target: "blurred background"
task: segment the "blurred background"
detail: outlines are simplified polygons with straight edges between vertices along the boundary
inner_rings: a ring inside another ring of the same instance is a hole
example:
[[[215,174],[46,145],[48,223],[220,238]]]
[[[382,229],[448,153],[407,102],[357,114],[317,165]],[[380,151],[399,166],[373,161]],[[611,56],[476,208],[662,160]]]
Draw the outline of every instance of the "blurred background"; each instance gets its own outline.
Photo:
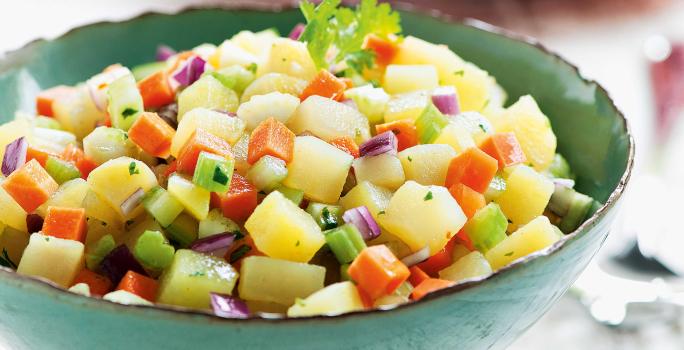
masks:
[[[681,216],[681,204],[675,201],[684,192],[684,164],[681,154],[684,146],[684,102],[684,0],[467,0],[423,0],[411,2],[402,0],[400,6],[443,15],[456,19],[471,17],[537,38],[547,47],[578,66],[584,76],[596,80],[606,88],[629,120],[637,145],[635,172],[621,214],[605,246],[595,261],[573,287],[549,313],[509,348],[515,350],[556,349],[684,349],[684,319],[681,307],[684,303],[684,284],[677,276],[684,276],[684,235],[676,219]],[[52,38],[75,26],[103,20],[121,20],[146,11],[173,12],[191,5],[210,5],[230,3],[264,5],[294,3],[289,0],[218,1],[186,0],[119,0],[110,2],[81,0],[24,0],[19,2],[0,1],[0,55],[39,37]]]

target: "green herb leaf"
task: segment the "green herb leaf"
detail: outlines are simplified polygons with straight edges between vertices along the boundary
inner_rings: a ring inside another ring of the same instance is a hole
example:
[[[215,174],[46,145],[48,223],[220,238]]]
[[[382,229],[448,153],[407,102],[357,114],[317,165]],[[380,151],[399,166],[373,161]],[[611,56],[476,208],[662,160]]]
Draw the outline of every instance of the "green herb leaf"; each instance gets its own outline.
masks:
[[[298,247],[300,246],[300,240],[297,240],[295,246]]]
[[[382,211],[379,211],[377,215],[382,215],[386,213],[384,210],[380,210]]]
[[[7,251],[4,247],[2,250],[2,257],[0,257],[0,265],[6,267],[16,269],[18,265],[14,263],[9,256]]]
[[[507,256],[511,256],[515,253],[512,251],[510,252],[509,252],[503,255]]]
[[[433,193],[430,191],[428,191],[424,198],[424,201],[432,200],[433,198]]]
[[[487,131],[483,124],[479,123],[478,124],[479,128],[484,132],[486,133]]]
[[[247,245],[242,245],[237,249],[233,252],[231,253],[230,258],[230,264],[234,263],[239,260],[251,250],[251,247]]]
[[[454,74],[454,75],[459,76],[463,76],[464,74],[464,70],[457,70],[459,71],[455,71]]]
[[[407,158],[409,162],[412,162],[412,158],[413,157],[409,156]]]
[[[124,119],[125,119],[131,116],[136,114],[138,111],[135,109],[131,108],[127,108],[123,110],[121,114]]]
[[[212,180],[217,183],[222,185],[226,185],[227,184],[229,179],[228,180],[227,172],[225,168],[222,164],[220,164],[215,167],[213,176]]]
[[[139,170],[137,168],[137,163],[134,161],[133,161],[129,163],[128,171],[129,169],[129,175],[139,174]]]
[[[195,277],[204,276],[205,274],[203,272],[197,271],[189,275],[191,277]]]
[[[256,74],[257,70],[258,67],[256,63],[252,63],[248,65],[247,70],[248,70],[253,73]]]
[[[328,208],[324,207],[321,212],[321,221],[322,221],[324,225],[323,229],[326,230],[332,229],[337,227],[338,226],[337,217],[331,214]]]
[[[234,239],[235,241],[243,239],[245,236],[241,231],[237,230],[236,230],[231,233],[236,237]]]

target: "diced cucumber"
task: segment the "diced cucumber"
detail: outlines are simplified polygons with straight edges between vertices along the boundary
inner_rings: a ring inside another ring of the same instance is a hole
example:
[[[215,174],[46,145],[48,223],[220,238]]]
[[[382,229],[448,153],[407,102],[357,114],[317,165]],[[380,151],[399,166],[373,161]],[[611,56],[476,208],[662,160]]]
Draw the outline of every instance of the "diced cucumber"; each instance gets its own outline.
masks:
[[[205,73],[213,77],[226,87],[233,90],[239,94],[242,94],[246,87],[253,82],[255,78],[255,73],[239,65],[235,65],[220,69],[217,71],[210,71]]]
[[[313,202],[310,202],[306,210],[314,219],[319,226],[320,226],[322,230],[328,230],[332,229],[336,227],[343,222],[341,217],[342,215],[342,210],[341,206],[335,205],[331,205]]]
[[[115,240],[111,234],[109,234],[104,236],[98,240],[96,244],[85,254],[86,264],[89,270],[94,270],[98,269],[101,262],[116,246]]]
[[[501,175],[496,175],[489,184],[487,189],[484,194],[486,201],[490,202],[494,200],[500,196],[506,189],[506,181]]]
[[[450,120],[440,112],[432,103],[429,103],[415,122],[416,128],[420,143],[427,144],[434,142],[440,134],[443,128],[447,126]]]
[[[73,179],[80,178],[81,174],[79,170],[72,163],[64,161],[55,157],[49,156],[47,160],[45,165],[45,169],[52,178],[60,185],[68,181]]]
[[[575,179],[575,174],[573,174],[571,169],[566,159],[560,154],[556,153],[547,171],[552,177],[557,178]]]
[[[365,241],[356,227],[351,224],[346,224],[341,226],[324,232],[326,242],[341,264],[346,264],[351,263],[366,246]]]
[[[143,100],[138,89],[133,75],[125,75],[112,82],[108,90],[108,95],[109,99],[108,110],[111,120],[113,126],[120,129],[127,131],[137,118],[144,110]]]
[[[291,188],[281,185],[274,190],[281,192],[285,197],[289,199],[297,205],[301,205],[300,204],[304,198],[304,192],[301,190]]]
[[[367,85],[345,90],[344,95],[352,99],[358,107],[359,111],[365,115],[371,124],[375,124],[383,122],[385,108],[391,97],[381,88],[375,88],[369,84]]]
[[[56,120],[54,118],[42,116],[36,116],[34,120],[34,125],[36,128],[40,128],[58,130],[62,130],[61,124]]]
[[[153,270],[162,270],[169,266],[172,262],[175,250],[168,242],[162,233],[158,231],[154,231],[146,230],[136,241],[133,253],[137,260],[143,264],[144,266]]]
[[[165,229],[168,234],[170,239],[175,242],[181,247],[187,247],[198,238],[198,222],[190,215],[186,213],[182,213]]]
[[[217,234],[229,232],[228,233],[240,231],[240,227],[234,222],[230,219],[224,216],[220,209],[214,209],[209,212],[207,217],[199,222],[199,229],[197,238],[200,239],[211,236]]]
[[[98,164],[102,164],[109,160],[124,156],[136,158],[138,151],[137,147],[132,141],[128,139],[126,132],[116,128],[111,128],[103,126],[97,128],[83,139],[83,148],[86,156]]]
[[[578,227],[579,227],[586,217],[594,202],[592,198],[583,194],[573,191],[575,193],[569,206],[567,212],[560,222],[559,227],[561,231],[567,234],[573,232]]]
[[[225,158],[221,156],[206,152],[201,152],[198,159],[196,168],[193,177],[193,183],[211,192],[225,193],[229,189],[234,167],[234,160]]]
[[[494,203],[491,203],[479,210],[475,214],[467,223],[463,229],[472,242],[475,248],[481,252],[484,253],[506,238],[506,229],[509,223],[498,205]]]
[[[166,66],[166,62],[148,62],[150,63],[141,64],[136,66],[131,69],[133,76],[136,81],[140,81],[157,72],[163,70]]]
[[[256,163],[254,163],[247,173],[247,179],[258,189],[266,192],[270,192],[280,185],[289,173],[284,160],[269,155],[265,155],[259,159]]]
[[[157,186],[149,191],[143,200],[143,205],[147,212],[154,217],[155,220],[163,227],[167,227],[184,211],[184,206],[167,191],[161,187]]]

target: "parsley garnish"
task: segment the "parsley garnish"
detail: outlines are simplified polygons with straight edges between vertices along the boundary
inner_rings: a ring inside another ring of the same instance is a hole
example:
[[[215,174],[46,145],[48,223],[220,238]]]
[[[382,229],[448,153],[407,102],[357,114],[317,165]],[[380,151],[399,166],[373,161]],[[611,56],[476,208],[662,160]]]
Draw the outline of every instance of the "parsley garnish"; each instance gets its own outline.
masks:
[[[483,124],[479,123],[478,124],[479,128],[484,132],[486,133],[487,131]]]
[[[135,161],[131,161],[128,168],[129,174],[130,175],[139,174],[139,170],[137,169],[137,165]]]
[[[385,211],[383,210],[381,211],[379,211],[377,215],[381,215],[385,214]]]
[[[430,191],[428,191],[424,198],[424,201],[432,200],[433,198],[433,193]]]
[[[130,108],[125,108],[121,113],[122,117],[125,119],[137,113],[138,112],[136,109]]]
[[[103,226],[107,226],[107,223],[105,222],[101,222],[102,227]]]
[[[241,231],[237,230],[236,230],[231,233],[235,236],[234,239],[236,241],[244,238],[245,236]]]
[[[509,252],[503,255],[508,256],[512,256],[514,252],[512,251],[510,252]]]
[[[228,182],[228,177],[226,173],[225,168],[222,164],[220,164],[215,167],[213,177],[213,181],[222,185],[226,185]]]
[[[8,255],[7,249],[3,248],[2,251],[2,257],[0,257],[0,265],[3,266],[10,268],[16,269],[18,267],[17,266],[11,259]]]
[[[464,70],[457,70],[459,71],[455,71],[454,74],[454,75],[459,76],[463,76],[464,74]]]
[[[233,252],[231,253],[230,258],[230,263],[233,263],[239,260],[251,250],[251,247],[247,245],[242,245],[237,249]]]
[[[409,156],[407,158],[409,162],[412,162],[412,158],[413,157]]]
[[[204,276],[205,274],[203,272],[197,271],[189,275],[191,277],[195,277]]]
[[[125,224],[127,226],[129,226],[135,222],[133,219],[130,219],[126,221]]]
[[[482,108],[483,109],[485,109],[489,104],[490,100],[488,99],[487,99],[484,104]]]
[[[329,210],[327,206],[322,209],[321,216],[321,223],[322,221],[324,227],[322,228],[325,230],[332,229],[338,226],[337,218],[333,215],[332,215]]]
[[[300,246],[300,240],[297,240],[296,244],[295,245],[296,247]]]
[[[248,70],[253,73],[255,74],[257,70],[258,67],[256,63],[252,63],[247,67],[247,71]]]

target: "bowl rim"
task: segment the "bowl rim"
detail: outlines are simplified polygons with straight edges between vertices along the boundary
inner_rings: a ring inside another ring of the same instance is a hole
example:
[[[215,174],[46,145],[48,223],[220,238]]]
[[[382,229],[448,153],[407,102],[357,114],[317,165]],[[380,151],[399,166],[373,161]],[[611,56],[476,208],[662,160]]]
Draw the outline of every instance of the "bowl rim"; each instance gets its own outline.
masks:
[[[0,280],[9,279],[21,286],[25,285],[42,290],[42,292],[60,297],[72,298],[73,302],[82,302],[83,306],[90,304],[97,307],[109,306],[113,309],[128,312],[136,310],[181,318],[186,317],[198,317],[205,321],[235,324],[263,324],[303,322],[315,321],[336,322],[367,316],[394,315],[401,311],[411,310],[425,305],[435,300],[478,286],[511,270],[521,268],[528,263],[538,258],[550,256],[578,238],[580,232],[595,226],[617,202],[624,192],[631,176],[634,164],[635,146],[629,122],[605,89],[595,80],[584,77],[578,67],[568,61],[558,54],[548,49],[535,38],[506,29],[473,18],[459,18],[437,9],[426,9],[402,1],[391,4],[394,9],[419,15],[450,25],[459,25],[474,28],[487,33],[492,33],[534,48],[552,57],[573,70],[575,75],[587,84],[595,86],[608,100],[612,109],[622,121],[622,130],[627,137],[628,145],[628,154],[626,167],[618,183],[604,204],[590,217],[575,230],[550,246],[516,260],[488,275],[462,281],[451,286],[428,294],[419,301],[412,301],[390,307],[382,307],[334,315],[318,315],[292,318],[268,313],[259,313],[243,319],[218,317],[208,310],[195,309],[172,305],[157,304],[149,305],[126,305],[98,298],[73,293],[45,278],[21,275],[12,269],[0,266]],[[80,31],[103,25],[123,24],[154,16],[173,16],[198,11],[250,11],[274,13],[298,8],[298,0],[285,3],[239,3],[235,4],[225,3],[186,6],[173,11],[164,12],[155,10],[146,11],[124,19],[98,21],[74,27],[50,39],[39,37],[30,41],[16,49],[0,52],[0,74],[10,69],[27,53],[35,46],[48,42],[62,39]]]

